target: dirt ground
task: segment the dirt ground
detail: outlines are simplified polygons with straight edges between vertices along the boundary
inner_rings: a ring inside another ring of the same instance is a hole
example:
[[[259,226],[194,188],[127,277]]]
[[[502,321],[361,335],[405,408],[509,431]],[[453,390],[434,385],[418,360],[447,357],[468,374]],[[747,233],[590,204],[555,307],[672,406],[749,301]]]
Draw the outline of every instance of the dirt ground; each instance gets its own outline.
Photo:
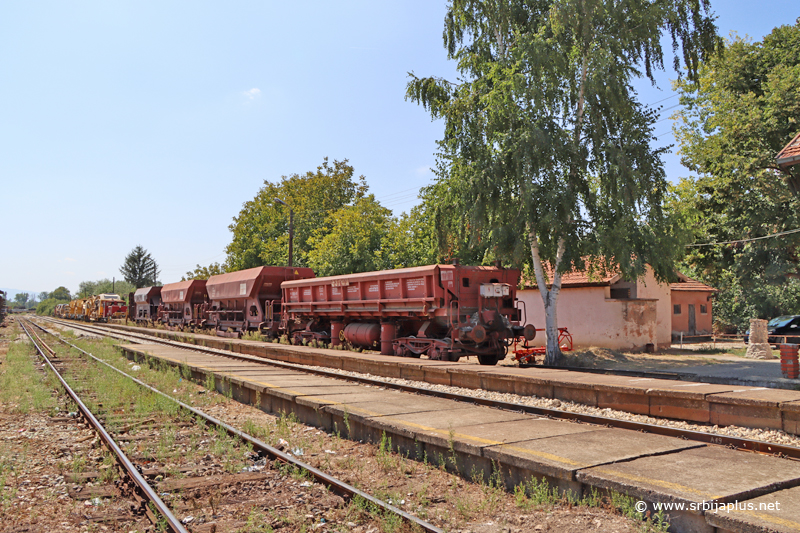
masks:
[[[184,382],[186,388],[195,388],[198,395],[215,396],[215,402],[205,408],[211,414],[297,455],[303,460],[367,492],[452,532],[467,533],[579,532],[588,531],[630,532],[648,530],[642,523],[625,517],[607,503],[592,507],[570,504],[545,489],[527,496],[510,494],[491,481],[475,483],[450,474],[440,465],[409,460],[391,451],[391,443],[372,444],[350,441],[299,423],[288,417],[278,417],[235,402],[195,384]],[[146,522],[118,522],[93,519],[96,515],[114,516],[113,501],[76,500],[71,497],[69,475],[75,461],[97,463],[102,454],[88,430],[77,424],[59,421],[65,413],[17,412],[16,406],[4,403],[0,408],[0,532],[105,531],[139,532],[156,530]],[[280,495],[275,486],[246,487],[225,496],[229,500],[246,499],[254,502],[253,513],[240,519],[236,528],[224,530],[246,532],[330,531],[353,531],[357,533],[400,532],[409,529],[389,519],[360,519],[358,513],[336,516],[333,520],[289,521],[283,516],[314,505],[322,497],[309,489],[308,498],[298,503],[296,493],[287,492],[284,502],[275,499]],[[0,328],[0,373],[3,372],[9,338],[6,328]],[[193,516],[212,514],[216,511],[202,504],[192,511]],[[255,490],[264,490],[262,499]]]
[[[564,366],[587,368],[653,371],[705,365],[716,365],[734,361],[741,361],[746,351],[746,345],[742,343],[719,343],[684,344],[682,349],[677,344],[654,353],[628,352],[596,347],[580,348],[570,352],[564,352]],[[517,366],[513,353],[509,353],[505,360],[498,364],[505,366]],[[537,356],[537,363],[541,363],[544,356]],[[778,350],[772,350],[777,359],[779,355]]]

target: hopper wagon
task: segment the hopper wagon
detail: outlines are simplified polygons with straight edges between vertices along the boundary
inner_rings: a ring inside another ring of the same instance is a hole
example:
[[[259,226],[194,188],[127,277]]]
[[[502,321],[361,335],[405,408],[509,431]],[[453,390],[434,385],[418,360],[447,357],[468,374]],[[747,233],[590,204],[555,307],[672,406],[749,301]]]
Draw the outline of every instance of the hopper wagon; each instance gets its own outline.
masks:
[[[155,321],[158,314],[158,309],[161,303],[161,295],[162,287],[160,286],[138,288],[133,294],[133,304],[135,307],[135,314],[132,319],[138,324],[146,324]]]
[[[161,289],[161,298],[162,302],[158,312],[158,320],[171,329],[175,328],[180,329],[187,327],[199,327],[205,319],[205,311],[208,301],[206,289],[206,280],[190,280],[164,285]]]
[[[212,276],[207,281],[206,288],[210,302],[210,309],[207,313],[208,319],[204,325],[215,329],[217,335],[235,337],[249,331],[256,331],[263,335],[274,337],[278,335],[281,322],[282,300],[281,283],[290,280],[313,278],[315,273],[310,268],[272,267],[265,266]]]
[[[283,328],[295,344],[317,339],[335,346],[345,343],[355,346],[380,349],[381,354],[411,357],[427,355],[430,359],[456,361],[462,356],[476,355],[481,364],[492,365],[503,359],[515,338],[523,337],[531,341],[535,335],[535,327],[525,324],[525,311],[516,298],[519,270],[493,266],[462,266],[456,262],[451,265],[435,265],[283,282]]]

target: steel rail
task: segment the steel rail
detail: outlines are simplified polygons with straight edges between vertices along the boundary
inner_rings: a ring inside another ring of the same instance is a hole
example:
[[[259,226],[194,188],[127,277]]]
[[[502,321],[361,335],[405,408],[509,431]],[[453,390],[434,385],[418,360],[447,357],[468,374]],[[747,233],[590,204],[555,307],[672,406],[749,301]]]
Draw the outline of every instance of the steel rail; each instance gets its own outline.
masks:
[[[36,348],[38,352],[64,388],[83,416],[93,427],[107,447],[116,456],[117,460],[137,486],[165,519],[171,530],[177,533],[190,533],[173,514],[169,508],[160,498],[154,489],[146,481],[116,442],[61,375],[36,341],[38,340],[52,356],[56,353],[33,331],[29,331],[24,322],[29,320],[21,320],[20,324]]]
[[[488,399],[412,386],[388,382],[380,379],[346,375],[321,369],[316,369],[301,365],[257,357],[160,338],[154,340],[163,344],[181,347],[215,355],[297,370],[312,374],[388,388],[423,395],[436,397],[511,411],[544,416],[549,418],[570,420],[602,426],[620,428],[724,446],[739,450],[777,456],[794,460],[800,460],[800,448],[750,439],[735,437],[641,422],[567,411]],[[140,334],[132,333],[129,338],[136,338]],[[110,336],[121,336],[115,332]],[[96,328],[102,332],[106,328]]]
[[[217,427],[223,428],[230,434],[236,436],[252,445],[256,449],[261,451],[273,458],[300,468],[308,472],[318,481],[327,486],[332,487],[340,494],[350,497],[357,496],[384,510],[397,515],[409,522],[431,533],[444,533],[441,529],[383,501],[334,477],[271,446],[256,438],[233,427],[147,384],[77,346],[57,336],[56,337],[62,342],[83,353],[89,357],[128,378],[142,387],[173,401],[181,407]],[[33,324],[45,331],[41,326]]]

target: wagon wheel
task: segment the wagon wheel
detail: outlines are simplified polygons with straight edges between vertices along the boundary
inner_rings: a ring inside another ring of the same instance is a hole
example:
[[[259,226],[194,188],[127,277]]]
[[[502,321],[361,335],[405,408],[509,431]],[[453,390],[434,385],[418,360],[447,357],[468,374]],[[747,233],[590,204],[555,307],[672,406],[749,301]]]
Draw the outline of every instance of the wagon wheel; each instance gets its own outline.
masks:
[[[407,354],[407,349],[403,346],[398,344],[394,349],[394,355],[400,357],[405,357]]]
[[[429,358],[432,360],[441,360],[443,357],[443,350],[440,348],[434,345],[433,345],[429,348],[428,352]]]
[[[480,365],[495,365],[499,362],[497,356],[493,355],[477,355],[478,359]]]

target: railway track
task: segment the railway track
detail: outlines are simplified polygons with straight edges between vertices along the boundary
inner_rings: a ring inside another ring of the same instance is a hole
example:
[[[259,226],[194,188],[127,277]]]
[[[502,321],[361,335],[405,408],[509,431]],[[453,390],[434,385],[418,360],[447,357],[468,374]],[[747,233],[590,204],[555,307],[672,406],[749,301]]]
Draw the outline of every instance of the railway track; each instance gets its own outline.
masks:
[[[757,440],[727,436],[716,433],[689,430],[667,426],[573,412],[551,408],[538,407],[483,398],[478,398],[469,395],[435,390],[425,387],[399,384],[371,377],[346,375],[338,372],[240,354],[233,352],[174,341],[140,333],[110,331],[106,328],[53,319],[47,320],[91,333],[104,335],[137,343],[156,343],[243,361],[256,362],[267,365],[300,371],[321,376],[347,380],[378,387],[383,387],[416,394],[436,397],[511,411],[543,416],[551,419],[576,421],[604,427],[625,429],[666,436],[675,437],[691,441],[725,446],[737,450],[781,457],[797,461],[800,460],[800,448]]]
[[[360,499],[380,512],[394,514],[415,530],[441,532],[439,528],[364,492],[136,379],[59,336],[54,337],[71,348],[69,354],[57,354],[32,327],[53,336],[46,328],[27,320],[19,322],[41,357],[79,408],[81,415],[94,429],[119,466],[119,477],[113,484],[103,484],[88,490],[99,496],[122,493],[131,499],[131,506],[136,512],[146,514],[157,526],[176,532],[216,531],[216,522],[199,523],[191,513],[198,499],[217,497],[217,506],[226,506],[219,518],[242,516],[246,509],[237,507],[224,494],[233,493],[240,504],[246,507],[275,505],[275,495],[294,490],[301,494],[297,497],[313,500],[317,509],[313,519],[325,522],[324,513],[340,508],[345,500]],[[135,401],[117,393],[131,384],[138,386]],[[106,473],[90,473],[83,479],[114,478]],[[298,473],[302,483],[291,482],[291,473]],[[144,409],[150,405],[159,407],[152,410]],[[100,373],[110,377],[99,380]]]

